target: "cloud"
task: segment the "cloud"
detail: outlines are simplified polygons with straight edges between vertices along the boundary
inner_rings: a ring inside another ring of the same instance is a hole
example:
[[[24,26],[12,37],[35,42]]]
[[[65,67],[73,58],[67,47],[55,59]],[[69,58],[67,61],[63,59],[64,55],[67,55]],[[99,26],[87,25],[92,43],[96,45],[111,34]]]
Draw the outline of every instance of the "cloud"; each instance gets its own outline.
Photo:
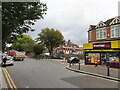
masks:
[[[100,20],[104,21],[110,18],[112,18],[118,15],[118,2],[119,0],[84,0],[40,0],[42,1],[40,2],[47,3],[48,8],[47,15],[44,15],[44,19],[42,20],[38,20],[34,26],[32,27],[36,29],[35,30],[34,32],[29,32],[28,34],[35,38],[37,37],[38,33],[40,33],[41,29],[48,27],[49,28],[53,28],[59,30],[64,35],[65,39],[66,40],[70,39],[72,42],[78,44],[78,45],[82,45],[83,43],[87,43],[87,33],[89,26],[89,25],[93,24],[98,24]]]

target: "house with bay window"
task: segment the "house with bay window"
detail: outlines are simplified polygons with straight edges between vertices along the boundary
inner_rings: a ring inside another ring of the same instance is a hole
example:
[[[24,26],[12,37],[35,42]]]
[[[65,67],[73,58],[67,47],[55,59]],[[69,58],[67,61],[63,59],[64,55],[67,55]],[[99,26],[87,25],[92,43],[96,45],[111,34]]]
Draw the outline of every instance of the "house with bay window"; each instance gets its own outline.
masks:
[[[119,58],[120,54],[120,16],[118,16],[113,18],[112,18],[105,21],[100,21],[99,23],[95,25],[91,25],[89,26],[88,35],[88,43],[84,44],[84,45],[83,49],[84,47],[85,59],[85,64],[94,64],[96,59],[97,61],[98,59],[98,64],[102,65],[104,64],[108,64],[112,67],[120,67],[120,56]]]
[[[110,20],[104,21],[106,22],[101,21],[96,25],[90,25],[88,32],[88,41],[89,43],[92,42],[102,41],[106,41],[110,40],[108,41],[116,40],[120,39],[120,16],[117,16],[117,17],[109,19]]]
[[[63,54],[65,56],[69,55],[76,56],[80,56],[78,55],[83,54],[83,48],[78,46],[78,45],[73,43],[69,40],[65,42],[64,45],[57,47],[54,51],[55,54]]]

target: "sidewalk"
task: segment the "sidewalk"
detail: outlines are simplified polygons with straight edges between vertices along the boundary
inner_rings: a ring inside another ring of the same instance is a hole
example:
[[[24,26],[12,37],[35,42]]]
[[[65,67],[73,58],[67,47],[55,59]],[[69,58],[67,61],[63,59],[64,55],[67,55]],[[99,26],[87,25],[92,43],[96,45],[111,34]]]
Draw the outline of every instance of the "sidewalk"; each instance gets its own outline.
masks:
[[[0,68],[0,89],[2,89],[2,76],[3,78],[1,67]]]
[[[67,66],[66,68],[73,71],[82,73],[96,76],[110,79],[116,80],[120,79],[119,73],[120,75],[120,69],[113,68],[109,68],[110,74],[110,76],[107,76],[107,67],[106,66],[102,66],[98,65],[96,68],[95,65],[80,65],[80,71],[79,69],[79,65],[77,64],[72,65],[71,63],[71,67]]]

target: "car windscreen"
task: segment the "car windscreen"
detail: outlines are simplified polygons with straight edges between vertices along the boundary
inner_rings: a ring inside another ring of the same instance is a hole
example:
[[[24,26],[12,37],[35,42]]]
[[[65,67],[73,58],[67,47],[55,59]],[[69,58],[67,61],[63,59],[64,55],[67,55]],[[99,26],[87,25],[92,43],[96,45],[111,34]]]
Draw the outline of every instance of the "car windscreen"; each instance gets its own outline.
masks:
[[[7,56],[7,60],[13,59],[13,57],[9,56]]]

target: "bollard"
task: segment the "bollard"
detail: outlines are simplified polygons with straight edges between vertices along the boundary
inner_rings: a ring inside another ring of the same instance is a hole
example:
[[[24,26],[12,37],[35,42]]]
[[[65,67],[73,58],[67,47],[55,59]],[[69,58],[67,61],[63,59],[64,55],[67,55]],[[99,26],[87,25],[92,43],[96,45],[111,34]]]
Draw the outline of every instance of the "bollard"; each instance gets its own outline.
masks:
[[[107,76],[110,76],[110,73],[109,66],[107,66]]]
[[[80,61],[79,63],[79,71],[80,69]]]
[[[69,64],[69,67],[71,67],[71,61]]]

